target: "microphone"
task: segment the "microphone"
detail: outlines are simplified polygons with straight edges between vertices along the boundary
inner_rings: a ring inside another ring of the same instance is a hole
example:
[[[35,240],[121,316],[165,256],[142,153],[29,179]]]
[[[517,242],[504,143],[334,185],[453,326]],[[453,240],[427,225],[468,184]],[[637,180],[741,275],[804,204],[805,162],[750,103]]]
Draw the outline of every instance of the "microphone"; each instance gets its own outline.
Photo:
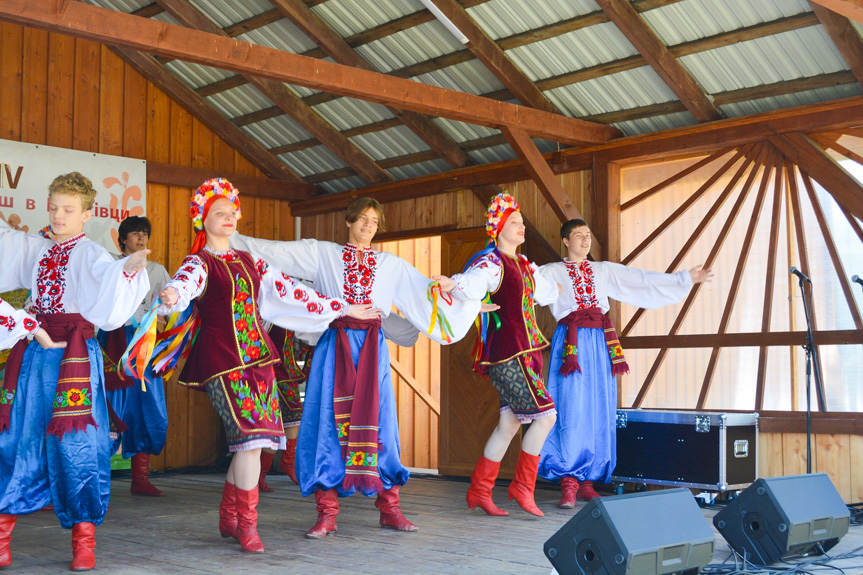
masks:
[[[863,286],[863,278],[857,275],[855,275],[851,277],[852,282],[855,282]]]
[[[789,271],[792,274],[798,277],[800,280],[805,281],[811,283],[811,280],[801,271],[795,266],[792,266]]]

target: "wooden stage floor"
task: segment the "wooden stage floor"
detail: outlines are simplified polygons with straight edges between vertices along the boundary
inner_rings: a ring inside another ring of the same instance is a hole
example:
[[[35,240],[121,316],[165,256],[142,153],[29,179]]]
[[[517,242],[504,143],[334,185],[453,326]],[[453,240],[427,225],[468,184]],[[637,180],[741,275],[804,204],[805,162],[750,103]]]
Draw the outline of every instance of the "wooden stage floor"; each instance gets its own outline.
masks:
[[[217,528],[223,474],[158,476],[152,481],[167,494],[159,498],[132,497],[129,493],[129,479],[114,479],[110,511],[103,525],[96,529],[97,572],[117,574],[311,574],[527,574],[548,575],[552,568],[542,552],[543,543],[579,510],[557,510],[558,492],[548,487],[537,488],[536,501],[547,516],[537,519],[506,501],[505,481],[495,488],[495,502],[512,513],[508,517],[492,518],[479,510],[469,511],[463,500],[468,483],[429,476],[414,476],[402,490],[402,507],[407,517],[421,528],[418,533],[401,533],[378,527],[379,514],[371,499],[358,496],[340,500],[339,532],[322,540],[308,540],[303,535],[316,519],[314,497],[304,498],[285,475],[270,475],[268,479],[275,492],[262,495],[259,510],[259,532],[268,551],[260,555],[240,553],[238,544],[220,537]],[[20,518],[12,538],[13,565],[4,573],[53,574],[67,572],[71,555],[70,531],[61,530],[52,511],[44,511]],[[830,554],[846,553],[863,545],[863,527],[854,526]],[[838,563],[846,574],[863,573],[863,558]],[[729,554],[727,544],[717,535],[714,563],[723,561]],[[715,511],[704,509],[708,520]]]

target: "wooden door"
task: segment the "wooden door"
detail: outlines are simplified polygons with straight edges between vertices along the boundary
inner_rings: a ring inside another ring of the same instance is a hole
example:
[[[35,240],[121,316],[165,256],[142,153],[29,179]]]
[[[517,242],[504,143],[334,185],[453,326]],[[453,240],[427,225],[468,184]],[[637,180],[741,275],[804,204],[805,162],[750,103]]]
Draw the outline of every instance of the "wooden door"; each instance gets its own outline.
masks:
[[[472,371],[473,359],[471,353],[475,339],[475,333],[469,333],[462,341],[441,348],[441,402],[439,472],[445,475],[470,476],[482,452],[485,442],[496,426],[499,418],[499,397],[491,382]],[[485,246],[487,238],[484,228],[474,228],[443,234],[441,244],[441,268],[443,274],[450,275],[461,272],[469,257]],[[520,434],[513,441],[502,462],[500,475],[505,478],[512,478],[521,443]]]

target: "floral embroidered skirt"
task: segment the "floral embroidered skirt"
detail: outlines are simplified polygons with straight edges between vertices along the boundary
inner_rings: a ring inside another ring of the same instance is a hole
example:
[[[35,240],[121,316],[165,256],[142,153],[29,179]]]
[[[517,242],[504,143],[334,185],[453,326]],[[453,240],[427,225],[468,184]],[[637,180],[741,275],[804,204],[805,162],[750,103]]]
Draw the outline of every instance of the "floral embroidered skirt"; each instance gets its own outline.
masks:
[[[501,412],[509,410],[520,420],[524,422],[555,414],[555,405],[545,386],[542,377],[543,362],[541,352],[537,350],[505,361],[487,366],[490,380],[500,395],[500,408]]]
[[[216,377],[207,382],[206,391],[224,426],[229,450],[233,452],[265,448],[276,450],[285,448],[286,442],[272,364],[238,369]]]

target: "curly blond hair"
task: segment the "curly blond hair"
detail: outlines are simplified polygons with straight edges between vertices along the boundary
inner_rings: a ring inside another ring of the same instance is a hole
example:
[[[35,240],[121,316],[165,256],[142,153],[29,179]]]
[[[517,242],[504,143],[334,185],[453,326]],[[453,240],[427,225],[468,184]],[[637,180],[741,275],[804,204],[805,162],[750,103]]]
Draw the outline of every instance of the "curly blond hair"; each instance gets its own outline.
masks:
[[[62,194],[74,196],[78,196],[81,200],[84,211],[92,209],[97,193],[92,184],[91,180],[78,172],[71,172],[71,173],[58,176],[52,182],[49,187],[49,198],[56,194]]]

